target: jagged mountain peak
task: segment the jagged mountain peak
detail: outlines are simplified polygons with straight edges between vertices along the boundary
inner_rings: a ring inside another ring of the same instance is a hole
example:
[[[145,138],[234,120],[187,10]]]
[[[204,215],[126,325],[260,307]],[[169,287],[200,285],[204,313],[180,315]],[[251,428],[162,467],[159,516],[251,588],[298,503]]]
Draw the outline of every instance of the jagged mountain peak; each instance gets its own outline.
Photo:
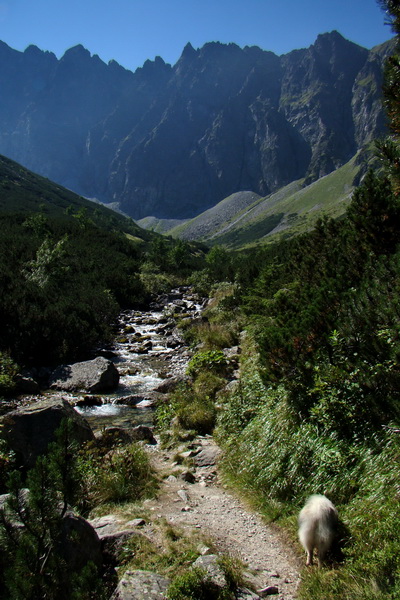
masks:
[[[67,49],[61,59],[61,61],[72,60],[70,59],[77,60],[83,60],[92,58],[90,51],[85,48],[82,44],[78,44],[68,49]]]
[[[194,56],[196,56],[198,53],[194,48],[190,42],[188,42],[185,46],[181,55],[181,58],[186,58]]]
[[[0,152],[36,171],[87,197],[95,197],[106,203],[117,202],[122,210],[134,217],[192,218],[239,190],[248,189],[264,197],[294,180],[312,181],[343,165],[365,142],[382,133],[381,82],[385,48],[374,54],[374,60],[365,72],[371,52],[346,40],[337,31],[320,34],[312,47],[279,56],[254,46],[209,42],[197,50],[188,42],[173,68],[160,57],[147,61],[134,74],[112,61],[107,65],[80,44],[69,49],[60,60],[42,60],[40,51],[33,50],[37,62],[28,59],[32,52],[20,53],[0,43],[0,81],[3,87],[0,102]]]

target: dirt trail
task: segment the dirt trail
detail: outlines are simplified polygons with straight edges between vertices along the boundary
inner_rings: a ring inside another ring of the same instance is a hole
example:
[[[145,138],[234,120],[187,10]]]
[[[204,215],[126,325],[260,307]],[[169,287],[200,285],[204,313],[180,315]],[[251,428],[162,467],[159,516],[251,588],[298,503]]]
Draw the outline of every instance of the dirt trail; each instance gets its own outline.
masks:
[[[174,461],[174,456],[160,449],[158,445],[152,448],[151,454],[153,463],[159,474],[164,477],[158,499],[147,502],[147,507],[159,517],[165,518],[168,522],[181,528],[191,530],[196,529],[213,542],[221,553],[226,553],[240,558],[247,566],[251,575],[250,579],[257,591],[271,586],[278,587],[278,594],[273,597],[285,600],[292,600],[296,598],[296,592],[299,582],[299,571],[302,562],[290,546],[284,542],[274,529],[265,524],[259,516],[248,508],[236,497],[224,488],[219,479],[215,461],[219,451],[212,438],[207,438],[196,440],[202,445],[197,447],[192,458],[195,467],[190,470],[195,474],[195,483],[190,483],[177,476],[180,468]]]

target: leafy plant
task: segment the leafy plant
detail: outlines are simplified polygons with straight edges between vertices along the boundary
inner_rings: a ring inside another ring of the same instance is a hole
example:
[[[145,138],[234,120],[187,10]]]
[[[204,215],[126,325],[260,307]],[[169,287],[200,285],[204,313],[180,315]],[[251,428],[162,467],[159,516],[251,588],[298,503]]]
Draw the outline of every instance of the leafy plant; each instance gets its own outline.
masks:
[[[0,352],[0,396],[5,395],[12,393],[15,388],[16,383],[15,382],[16,375],[19,373],[19,368],[17,364],[13,360],[8,352]]]
[[[196,375],[203,370],[209,370],[218,373],[223,373],[227,365],[227,360],[223,352],[219,350],[209,350],[207,351],[199,351],[190,359],[187,370],[188,374],[192,376]]]

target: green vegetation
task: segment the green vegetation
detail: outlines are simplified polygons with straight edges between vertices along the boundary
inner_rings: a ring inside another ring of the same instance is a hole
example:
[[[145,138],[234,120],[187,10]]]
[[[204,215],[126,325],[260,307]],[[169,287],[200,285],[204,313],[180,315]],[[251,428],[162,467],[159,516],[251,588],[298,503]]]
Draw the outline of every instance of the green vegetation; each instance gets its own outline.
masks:
[[[342,548],[344,563],[329,572],[309,573],[304,579],[301,594],[304,598],[334,598],[340,591],[341,597],[367,599],[375,589],[381,598],[398,598],[400,534],[396,501],[398,494],[400,440],[397,431],[400,419],[399,370],[399,212],[400,208],[389,179],[370,173],[355,193],[345,218],[338,222],[327,220],[320,222],[312,233],[241,258],[236,264],[236,281],[241,282],[241,292],[235,295],[247,321],[248,340],[242,346],[240,385],[223,402],[217,423],[218,439],[225,449],[225,475],[252,496],[269,517],[289,526],[295,538],[295,515],[310,493],[325,493],[338,505],[340,515],[350,531]]]
[[[0,331],[0,394],[12,390],[12,360],[21,366],[50,365],[87,358],[96,345],[111,339],[113,322],[121,308],[144,305],[154,293],[168,289],[174,284],[182,282],[195,265],[203,260],[202,251],[179,240],[173,241],[140,229],[133,221],[77,196],[26,170],[11,161],[0,157],[0,249],[2,257],[0,268],[0,283],[2,291],[0,318],[5,325]]]
[[[231,600],[235,597],[225,589],[223,590],[207,577],[207,573],[203,569],[197,568],[192,568],[185,573],[176,577],[169,587],[167,593],[168,600]]]
[[[327,569],[310,569],[302,576],[301,599],[400,600],[400,512],[398,508],[400,472],[400,206],[399,202],[400,64],[398,50],[387,65],[385,95],[392,135],[378,145],[385,164],[381,173],[369,172],[350,200],[351,183],[359,172],[356,160],[306,189],[293,189],[284,213],[298,236],[283,235],[272,243],[232,253],[216,244],[202,264],[202,249],[157,236],[142,237],[136,229],[118,225],[120,217],[108,219],[83,205],[58,207],[55,187],[51,202],[42,198],[34,210],[0,214],[0,282],[3,292],[0,317],[7,325],[0,333],[0,393],[12,392],[19,364],[41,364],[78,358],[112,334],[112,323],[121,307],[144,303],[151,293],[167,290],[172,283],[189,279],[195,288],[214,297],[200,320],[192,325],[183,318],[180,324],[184,337],[195,351],[188,367],[188,381],[157,406],[157,423],[167,444],[214,432],[224,450],[223,469],[226,479],[246,493],[265,515],[287,529],[296,544],[296,515],[310,493],[326,493],[337,506],[343,522],[339,547]],[[68,503],[86,512],[99,502],[105,511],[109,504],[141,499],[154,493],[155,483],[146,455],[136,445],[104,449],[97,445],[80,456],[78,462],[66,460],[72,453],[56,451],[42,460],[28,477],[27,513],[20,506],[22,482],[14,474],[11,479],[10,519],[26,519],[27,526],[17,541],[11,539],[5,522],[2,526],[4,588],[15,598],[53,597],[63,584],[62,557],[48,552]],[[170,600],[221,597],[198,570],[183,572],[197,555],[192,544],[166,525],[162,537],[169,540],[165,553],[143,538],[132,539],[123,550],[123,568],[150,568],[169,575],[177,575],[169,591]],[[242,244],[271,224],[271,215],[261,211],[236,242]],[[303,215],[321,204],[328,210],[311,231]],[[396,33],[400,35],[400,12],[397,1],[384,0]],[[3,187],[7,194],[24,181],[23,170],[4,178]],[[12,460],[1,447],[0,460],[2,482],[12,467]],[[93,574],[91,568],[76,586],[84,599]],[[17,585],[8,579],[7,564],[19,574]],[[241,355],[234,356],[225,350],[240,343]],[[329,205],[339,190],[343,203]]]
[[[320,218],[311,232],[246,251],[231,253],[217,246],[210,253],[204,270],[193,275],[192,284],[212,294],[218,289],[231,290],[208,312],[208,323],[198,323],[192,328],[183,325],[186,338],[197,348],[191,367],[194,378],[206,377],[212,357],[220,348],[207,333],[217,324],[223,323],[233,331],[243,322],[247,333],[241,339],[240,379],[232,388],[209,395],[218,408],[215,435],[224,449],[223,468],[227,481],[241,489],[268,517],[287,529],[296,544],[296,517],[308,494],[325,493],[337,505],[342,522],[339,542],[328,568],[305,572],[299,597],[329,600],[338,597],[355,600],[400,598],[400,535],[397,485],[400,479],[400,373],[399,362],[400,282],[399,127],[399,58],[396,54],[389,62],[386,87],[388,115],[392,122],[392,136],[378,146],[386,162],[383,173],[369,172],[354,193],[341,219]],[[396,32],[400,34],[400,14],[397,2],[383,2],[393,17]]]
[[[322,217],[339,218],[345,213],[356,184],[365,172],[366,164],[373,164],[373,154],[369,148],[356,155],[346,164],[329,174],[308,185],[303,180],[295,181],[265,198],[261,198],[244,208],[239,205],[235,213],[233,207],[226,218],[225,204],[229,198],[222,201],[213,209],[211,218],[216,224],[214,228],[208,226],[206,235],[203,232],[206,212],[187,222],[170,229],[169,234],[175,237],[188,235],[193,239],[199,239],[213,246],[222,245],[228,248],[239,249],[251,245],[257,245],[276,242],[311,230]]]
[[[181,574],[179,574],[174,578],[167,591],[167,598],[170,600],[233,600],[235,596],[233,591],[243,584],[242,570],[243,566],[238,560],[228,556],[224,555],[219,558],[218,563],[228,585],[224,589],[214,583],[204,569],[197,567],[193,567]]]
[[[58,440],[49,449],[48,455],[39,457],[34,468],[29,471],[24,482],[18,469],[10,474],[8,486],[9,492],[4,509],[0,514],[0,538],[2,550],[0,561],[0,592],[2,597],[14,600],[23,600],[43,598],[71,600],[73,597],[88,600],[92,598],[105,598],[101,584],[99,566],[88,559],[75,559],[73,571],[68,563],[71,559],[71,548],[76,542],[73,536],[79,533],[67,527],[65,520],[68,515],[69,508],[79,502],[81,483],[76,466],[76,448],[71,436],[71,429],[68,422],[64,422],[58,433]]]
[[[104,504],[130,502],[136,502],[155,494],[157,487],[148,456],[138,444],[133,444],[117,447],[112,450],[106,445],[102,450],[97,443],[92,448],[87,446],[81,454],[78,463],[78,467],[84,491],[83,496],[87,505],[91,508]]]

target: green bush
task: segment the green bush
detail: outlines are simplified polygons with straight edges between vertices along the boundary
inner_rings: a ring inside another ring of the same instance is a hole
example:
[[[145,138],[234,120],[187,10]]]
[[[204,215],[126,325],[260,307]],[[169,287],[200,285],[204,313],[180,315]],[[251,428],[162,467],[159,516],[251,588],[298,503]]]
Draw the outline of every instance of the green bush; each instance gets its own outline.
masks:
[[[212,433],[216,420],[216,409],[214,403],[208,398],[203,399],[195,398],[191,402],[179,407],[177,414],[178,422],[184,429],[193,430],[200,435],[204,435]]]
[[[79,462],[79,466],[86,488],[86,497],[91,505],[100,504],[111,502],[118,503],[129,501],[133,502],[152,495],[155,491],[156,485],[155,480],[147,454],[138,444],[133,443],[127,446],[118,448],[108,452],[104,455],[98,448],[90,449],[90,447],[82,451]]]
[[[98,571],[94,563],[88,562],[72,574],[66,565],[67,558],[62,551],[66,532],[63,527],[63,519],[68,509],[78,501],[78,494],[81,487],[75,460],[76,456],[76,445],[71,436],[72,428],[70,422],[64,421],[57,433],[57,441],[50,445],[48,454],[37,459],[35,467],[28,472],[23,482],[20,470],[13,471],[8,480],[8,495],[1,513],[0,526],[0,542],[2,550],[0,558],[0,596],[12,600],[36,600],[40,598],[66,600],[80,599],[87,600],[94,598],[103,599],[107,596]]]
[[[176,577],[170,585],[167,591],[167,596],[168,600],[228,600],[234,597],[227,589],[222,589],[211,581],[204,570],[199,568],[192,568],[185,573]]]
[[[12,359],[9,354],[10,353],[0,351],[0,396],[4,395],[8,395],[14,391],[15,387],[15,378],[19,371],[19,367]]]
[[[197,395],[190,384],[185,384],[178,387],[170,396],[168,400],[158,403],[156,410],[156,420],[157,426],[160,431],[164,432],[170,429],[172,425],[188,430],[193,431],[202,435],[211,433],[215,425],[216,419],[216,409],[214,403],[208,396]]]
[[[222,377],[212,372],[205,371],[199,373],[193,383],[193,390],[196,396],[202,398],[208,397],[209,398],[214,398],[216,393],[226,384],[226,380]]]
[[[223,373],[227,366],[227,359],[221,350],[209,350],[207,351],[201,351],[196,353],[189,362],[187,371],[190,376],[194,376],[203,370],[208,370],[217,373]]]

